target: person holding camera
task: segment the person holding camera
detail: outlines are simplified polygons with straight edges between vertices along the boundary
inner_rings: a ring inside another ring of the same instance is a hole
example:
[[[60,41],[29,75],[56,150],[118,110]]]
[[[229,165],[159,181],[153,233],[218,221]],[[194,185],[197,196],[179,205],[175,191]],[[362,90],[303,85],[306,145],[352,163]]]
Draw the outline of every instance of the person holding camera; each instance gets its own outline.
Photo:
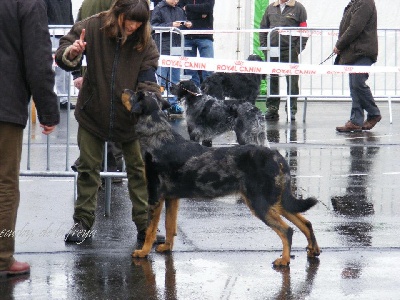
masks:
[[[177,5],[180,0],[162,0],[153,10],[151,18],[151,25],[154,27],[172,27],[182,29],[190,28],[192,26],[191,22],[186,20],[186,15],[183,9]],[[181,39],[179,34],[175,32],[161,32],[155,34],[155,38],[159,51],[163,55],[174,55],[171,51],[171,47],[181,47]],[[159,67],[157,73],[162,76],[160,85],[169,90],[170,85],[165,78],[174,83],[178,83],[180,80],[180,68]],[[177,102],[177,97],[173,96],[168,99],[171,105],[170,112],[172,114],[183,114],[183,109]]]

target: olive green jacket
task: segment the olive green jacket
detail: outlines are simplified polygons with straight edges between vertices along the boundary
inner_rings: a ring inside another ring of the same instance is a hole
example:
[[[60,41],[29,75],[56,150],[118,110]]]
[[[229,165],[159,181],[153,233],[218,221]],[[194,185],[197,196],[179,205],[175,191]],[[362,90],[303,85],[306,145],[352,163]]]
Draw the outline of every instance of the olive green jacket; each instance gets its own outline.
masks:
[[[56,52],[56,63],[65,70],[70,71],[80,68],[82,61],[80,57],[70,61],[65,57],[74,41],[79,39],[83,28],[86,30],[85,36],[86,48],[84,54],[87,64],[87,70],[84,76],[83,85],[79,93],[75,112],[75,116],[79,124],[88,131],[104,140],[118,142],[126,142],[136,139],[135,126],[136,121],[123,105],[121,98],[124,89],[130,89],[134,91],[146,90],[147,91],[160,92],[155,73],[158,65],[159,53],[153,39],[150,38],[147,48],[140,52],[133,47],[137,44],[137,37],[135,33],[129,36],[125,44],[121,45],[120,39],[107,37],[102,29],[104,13],[100,13],[75,24],[71,29],[69,33],[61,38],[59,47]]]
[[[115,0],[83,0],[83,1],[77,15],[76,22],[80,21],[94,15],[106,10],[110,9],[111,5],[114,1]]]

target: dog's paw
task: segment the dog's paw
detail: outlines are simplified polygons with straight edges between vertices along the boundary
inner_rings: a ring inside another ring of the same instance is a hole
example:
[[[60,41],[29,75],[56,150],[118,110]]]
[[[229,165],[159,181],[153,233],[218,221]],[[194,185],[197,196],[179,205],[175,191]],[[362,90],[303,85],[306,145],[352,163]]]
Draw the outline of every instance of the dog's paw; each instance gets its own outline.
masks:
[[[132,253],[132,257],[140,258],[144,258],[147,257],[148,254],[149,253],[142,250],[136,250]]]
[[[276,267],[289,267],[290,261],[290,259],[283,259],[282,257],[277,259],[273,262],[273,266]]]
[[[169,252],[172,251],[172,248],[170,244],[168,243],[164,243],[166,244],[161,244],[157,246],[156,251],[161,253],[165,252]]]
[[[318,246],[316,246],[312,248],[308,247],[306,248],[307,252],[307,257],[315,257],[319,256],[321,252]]]

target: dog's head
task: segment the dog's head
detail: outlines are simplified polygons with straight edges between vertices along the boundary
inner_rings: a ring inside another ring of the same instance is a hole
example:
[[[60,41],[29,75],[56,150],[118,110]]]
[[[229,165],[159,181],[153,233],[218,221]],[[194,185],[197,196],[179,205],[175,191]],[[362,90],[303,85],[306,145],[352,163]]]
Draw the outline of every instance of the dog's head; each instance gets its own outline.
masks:
[[[250,54],[247,59],[249,61],[263,61],[263,60],[259,55],[255,54]]]
[[[197,96],[201,95],[201,91],[200,90],[192,80],[184,80],[186,81],[181,81],[177,84],[172,85],[172,86],[170,90],[172,94],[178,97],[178,100],[191,95],[193,96]]]
[[[151,115],[155,111],[164,110],[169,108],[170,106],[169,102],[162,98],[159,94],[152,92],[138,92],[136,93],[128,89],[124,89],[122,96],[122,101],[126,109],[133,114],[140,115]]]
[[[247,59],[249,61],[258,61],[263,62],[263,60],[259,55],[255,54],[250,54]],[[260,78],[265,80],[266,78],[265,74],[262,74]]]

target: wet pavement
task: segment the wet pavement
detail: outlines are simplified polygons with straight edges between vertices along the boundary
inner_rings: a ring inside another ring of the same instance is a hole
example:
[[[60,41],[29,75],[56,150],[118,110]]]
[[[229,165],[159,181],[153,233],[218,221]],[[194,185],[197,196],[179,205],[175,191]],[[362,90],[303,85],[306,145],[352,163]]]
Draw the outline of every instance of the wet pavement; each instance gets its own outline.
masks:
[[[305,214],[312,223],[322,253],[318,259],[307,260],[304,236],[296,229],[293,238],[292,260],[289,268],[273,269],[271,264],[280,254],[282,246],[276,234],[253,216],[237,195],[208,201],[200,199],[182,199],[178,219],[178,233],[172,254],[159,254],[153,251],[147,259],[131,259],[137,232],[129,218],[131,206],[125,181],[112,187],[111,217],[104,217],[104,191],[100,191],[94,238],[79,245],[66,245],[62,238],[72,225],[74,186],[73,178],[21,177],[21,201],[17,224],[16,259],[31,263],[31,276],[5,279],[0,279],[0,299],[289,299],[400,299],[400,266],[396,263],[400,258],[400,238],[397,233],[400,226],[400,192],[398,186],[400,175],[400,103],[393,103],[393,125],[389,121],[388,102],[378,102],[384,119],[370,132],[344,134],[335,132],[335,127],[346,123],[350,108],[350,102],[316,102],[308,103],[306,124],[301,121],[302,103],[299,104],[298,120],[290,124],[285,121],[284,103],[281,107],[281,121],[268,123],[268,138],[271,147],[279,150],[289,162],[296,194],[317,197],[320,202]],[[67,113],[63,111],[63,122],[52,138],[52,168],[61,168],[66,162],[65,149]],[[30,134],[33,138],[31,170],[46,170],[45,138],[41,136],[37,125]],[[76,158],[78,152],[76,144],[76,124],[72,113],[69,117],[71,128],[69,136],[72,146],[68,164]],[[214,146],[235,144],[234,136],[231,132],[215,140]],[[177,130],[186,136],[185,119],[177,119],[170,122]],[[163,219],[159,226],[163,233]],[[23,160],[22,169],[27,168]]]

